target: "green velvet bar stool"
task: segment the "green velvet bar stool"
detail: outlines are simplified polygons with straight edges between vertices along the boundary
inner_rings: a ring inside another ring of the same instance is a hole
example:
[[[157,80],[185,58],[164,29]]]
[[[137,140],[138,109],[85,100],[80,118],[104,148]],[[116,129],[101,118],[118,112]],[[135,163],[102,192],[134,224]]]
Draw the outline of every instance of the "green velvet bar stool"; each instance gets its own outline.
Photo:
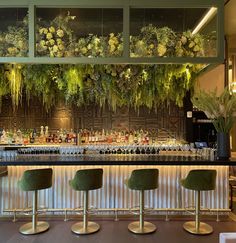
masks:
[[[203,191],[213,190],[215,189],[216,181],[216,174],[217,174],[216,170],[204,170],[200,169],[198,170],[191,170],[188,174],[186,178],[181,180],[181,183],[183,187],[187,189],[194,190],[195,192],[195,221],[191,221],[184,223],[183,227],[187,232],[198,235],[205,235],[209,234],[213,232],[213,228],[209,225],[200,221],[200,192]]]
[[[38,214],[37,210],[38,198],[38,190],[46,189],[51,187],[52,185],[52,169],[48,168],[44,169],[39,169],[29,170],[25,171],[21,179],[18,183],[19,187],[24,191],[33,191],[33,201],[32,218],[32,222],[22,225],[19,230],[21,234],[30,235],[41,233],[49,229],[49,224],[46,222],[42,221],[38,221]]]
[[[138,190],[139,192],[139,199],[140,203],[139,208],[139,221],[137,221],[133,222],[128,225],[128,229],[133,233],[138,234],[144,234],[151,233],[155,231],[156,231],[156,226],[153,224],[149,222],[144,221],[144,192],[147,190],[153,190],[158,188],[158,182],[159,170],[157,169],[136,169],[138,170],[133,170],[129,179],[125,181],[125,183],[129,189],[134,190]]]
[[[82,170],[78,170],[75,175],[73,179],[69,181],[70,186],[75,190],[78,191],[83,191],[83,202],[84,200],[83,209],[83,222],[76,223],[72,225],[71,229],[73,233],[80,234],[89,234],[97,232],[100,228],[99,224],[98,224],[94,222],[88,221],[88,192],[91,190],[95,190],[101,188],[103,183],[103,169],[84,169]]]

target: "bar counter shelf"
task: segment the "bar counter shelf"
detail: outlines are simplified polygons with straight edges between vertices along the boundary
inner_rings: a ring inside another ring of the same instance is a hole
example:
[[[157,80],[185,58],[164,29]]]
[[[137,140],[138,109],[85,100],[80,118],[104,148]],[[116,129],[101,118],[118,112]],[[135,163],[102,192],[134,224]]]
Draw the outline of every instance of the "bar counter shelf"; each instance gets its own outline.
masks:
[[[187,145],[180,146],[168,145],[129,145],[123,146],[119,145],[115,146],[109,145],[103,145],[71,146],[16,146],[4,146],[0,152],[0,164],[4,166],[9,165],[79,165],[236,165],[236,158],[231,158],[228,160],[218,160],[215,155],[215,150],[210,148],[196,149],[192,149]]]

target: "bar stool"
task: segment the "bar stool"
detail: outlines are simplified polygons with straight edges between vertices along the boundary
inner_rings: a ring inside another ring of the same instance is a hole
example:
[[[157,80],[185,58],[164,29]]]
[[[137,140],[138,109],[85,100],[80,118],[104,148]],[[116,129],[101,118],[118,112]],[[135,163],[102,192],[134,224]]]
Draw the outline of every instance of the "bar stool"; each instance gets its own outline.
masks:
[[[201,170],[191,170],[188,174],[186,178],[181,180],[181,183],[183,187],[187,189],[194,190],[195,192],[195,221],[191,221],[187,222],[184,223],[183,227],[187,232],[198,235],[204,235],[209,234],[213,232],[213,228],[209,225],[200,221],[200,192],[203,191],[213,190],[215,189],[216,179],[216,170],[203,170],[199,169]]]
[[[83,170],[78,170],[75,175],[73,179],[69,181],[70,186],[75,190],[78,191],[83,191],[83,202],[84,200],[83,209],[83,222],[76,223],[72,225],[71,229],[73,233],[80,234],[89,234],[97,232],[100,228],[99,224],[98,224],[94,222],[88,221],[88,191],[93,190],[101,188],[103,183],[103,169],[85,169]]]
[[[21,234],[30,235],[37,234],[45,231],[49,229],[49,224],[46,222],[42,221],[38,221],[38,214],[37,210],[38,198],[38,190],[46,189],[51,187],[52,185],[52,170],[51,168],[48,168],[44,169],[39,169],[29,170],[25,171],[21,179],[18,183],[19,187],[24,191],[33,191],[33,199],[32,218],[32,222],[22,225],[19,230]]]
[[[139,208],[139,221],[137,221],[133,222],[128,225],[129,232],[130,231],[136,234],[144,234],[151,233],[155,231],[156,231],[156,226],[153,224],[149,222],[144,221],[144,191],[146,190],[150,190],[157,189],[158,187],[158,182],[159,170],[157,169],[139,169],[137,170],[133,170],[129,179],[125,181],[125,183],[129,189],[134,190],[139,190],[139,199],[140,203]]]

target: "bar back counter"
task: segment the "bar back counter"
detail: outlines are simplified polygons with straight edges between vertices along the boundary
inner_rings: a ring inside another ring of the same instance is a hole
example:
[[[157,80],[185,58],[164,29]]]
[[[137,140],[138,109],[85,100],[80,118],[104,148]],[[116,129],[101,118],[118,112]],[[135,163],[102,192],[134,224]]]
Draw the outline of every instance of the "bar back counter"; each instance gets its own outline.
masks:
[[[145,195],[145,207],[153,208],[156,213],[163,214],[171,213],[174,214],[180,214],[189,206],[194,205],[194,191],[184,189],[180,184],[180,180],[186,176],[191,169],[217,169],[216,188],[214,191],[207,191],[202,193],[201,206],[210,209],[207,213],[218,212],[224,213],[229,212],[228,191],[229,166],[236,165],[236,159],[224,160],[217,160],[194,155],[175,155],[157,154],[153,155],[131,154],[85,154],[69,155],[47,154],[13,154],[16,152],[10,152],[10,156],[3,156],[0,162],[2,166],[7,166],[8,175],[0,178],[1,189],[0,212],[1,216],[4,216],[8,210],[13,211],[16,209],[22,209],[32,205],[31,196],[27,193],[19,190],[17,183],[25,170],[40,168],[53,168],[53,183],[52,188],[45,190],[39,192],[39,201],[38,205],[44,205],[48,207],[48,214],[60,214],[66,210],[71,211],[81,205],[83,199],[81,194],[72,190],[68,183],[74,176],[77,170],[87,168],[102,168],[104,172],[103,177],[103,188],[90,192],[90,203],[96,207],[101,214],[117,213],[122,212],[127,214],[129,209],[134,207],[139,204],[138,192],[129,190],[123,183],[130,175],[133,170],[139,168],[155,168],[159,169],[159,188],[156,190],[148,191]]]

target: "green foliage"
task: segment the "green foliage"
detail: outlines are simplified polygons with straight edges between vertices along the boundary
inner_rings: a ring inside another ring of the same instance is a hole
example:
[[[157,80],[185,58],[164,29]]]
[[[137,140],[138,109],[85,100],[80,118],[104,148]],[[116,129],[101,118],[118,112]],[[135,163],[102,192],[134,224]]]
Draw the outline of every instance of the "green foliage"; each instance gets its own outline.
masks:
[[[2,98],[7,95],[8,95],[10,91],[9,89],[9,85],[6,78],[4,65],[0,65],[0,112],[1,110],[2,102]]]
[[[21,102],[22,90],[22,85],[23,87],[22,79],[22,73],[21,68],[23,67],[19,64],[9,64],[5,65],[5,74],[7,81],[8,82],[12,100],[13,108],[18,107],[20,100]]]
[[[150,25],[141,28],[140,35],[136,36],[131,36],[131,47],[130,45],[131,53],[131,57],[136,57],[157,56],[174,56],[174,49],[176,42],[176,33],[172,30],[170,28],[166,27],[159,28],[150,24]]]
[[[60,75],[60,69],[59,65],[28,65],[24,67],[23,75],[24,73],[24,86],[26,94],[28,100],[29,102],[30,98],[38,97],[43,100],[42,101],[47,111],[55,104],[56,99],[60,97],[59,93],[60,91],[57,84],[59,75]]]
[[[29,104],[31,99],[37,97],[42,100],[46,110],[48,110],[55,104],[56,100],[63,99],[69,103],[75,103],[80,106],[96,103],[102,107],[108,106],[115,111],[117,107],[125,106],[134,107],[137,111],[141,106],[145,106],[151,109],[155,109],[164,102],[174,102],[179,106],[183,106],[183,99],[187,91],[192,90],[194,85],[194,81],[198,68],[194,65],[187,64],[185,65],[27,65],[18,67],[10,65],[17,72],[19,77],[14,79],[9,76],[11,73],[7,67],[1,69],[0,89],[0,98],[8,93],[8,89],[11,93],[13,106],[17,107],[19,98],[25,94]],[[8,80],[6,88],[4,85],[4,80]],[[14,85],[10,82],[14,81]]]
[[[7,30],[2,32],[0,32],[0,56],[5,57],[3,56],[10,57],[23,57],[27,56],[28,52],[28,16],[27,16],[22,20],[24,21],[16,23],[14,26],[8,26]]]
[[[194,106],[203,111],[209,119],[212,119],[212,121],[218,133],[219,132],[223,132],[228,133],[232,127],[234,122],[236,118],[234,112],[236,112],[236,94],[234,93],[231,94],[229,90],[226,88],[218,97],[216,90],[208,93],[204,91],[200,91],[192,100]]]

